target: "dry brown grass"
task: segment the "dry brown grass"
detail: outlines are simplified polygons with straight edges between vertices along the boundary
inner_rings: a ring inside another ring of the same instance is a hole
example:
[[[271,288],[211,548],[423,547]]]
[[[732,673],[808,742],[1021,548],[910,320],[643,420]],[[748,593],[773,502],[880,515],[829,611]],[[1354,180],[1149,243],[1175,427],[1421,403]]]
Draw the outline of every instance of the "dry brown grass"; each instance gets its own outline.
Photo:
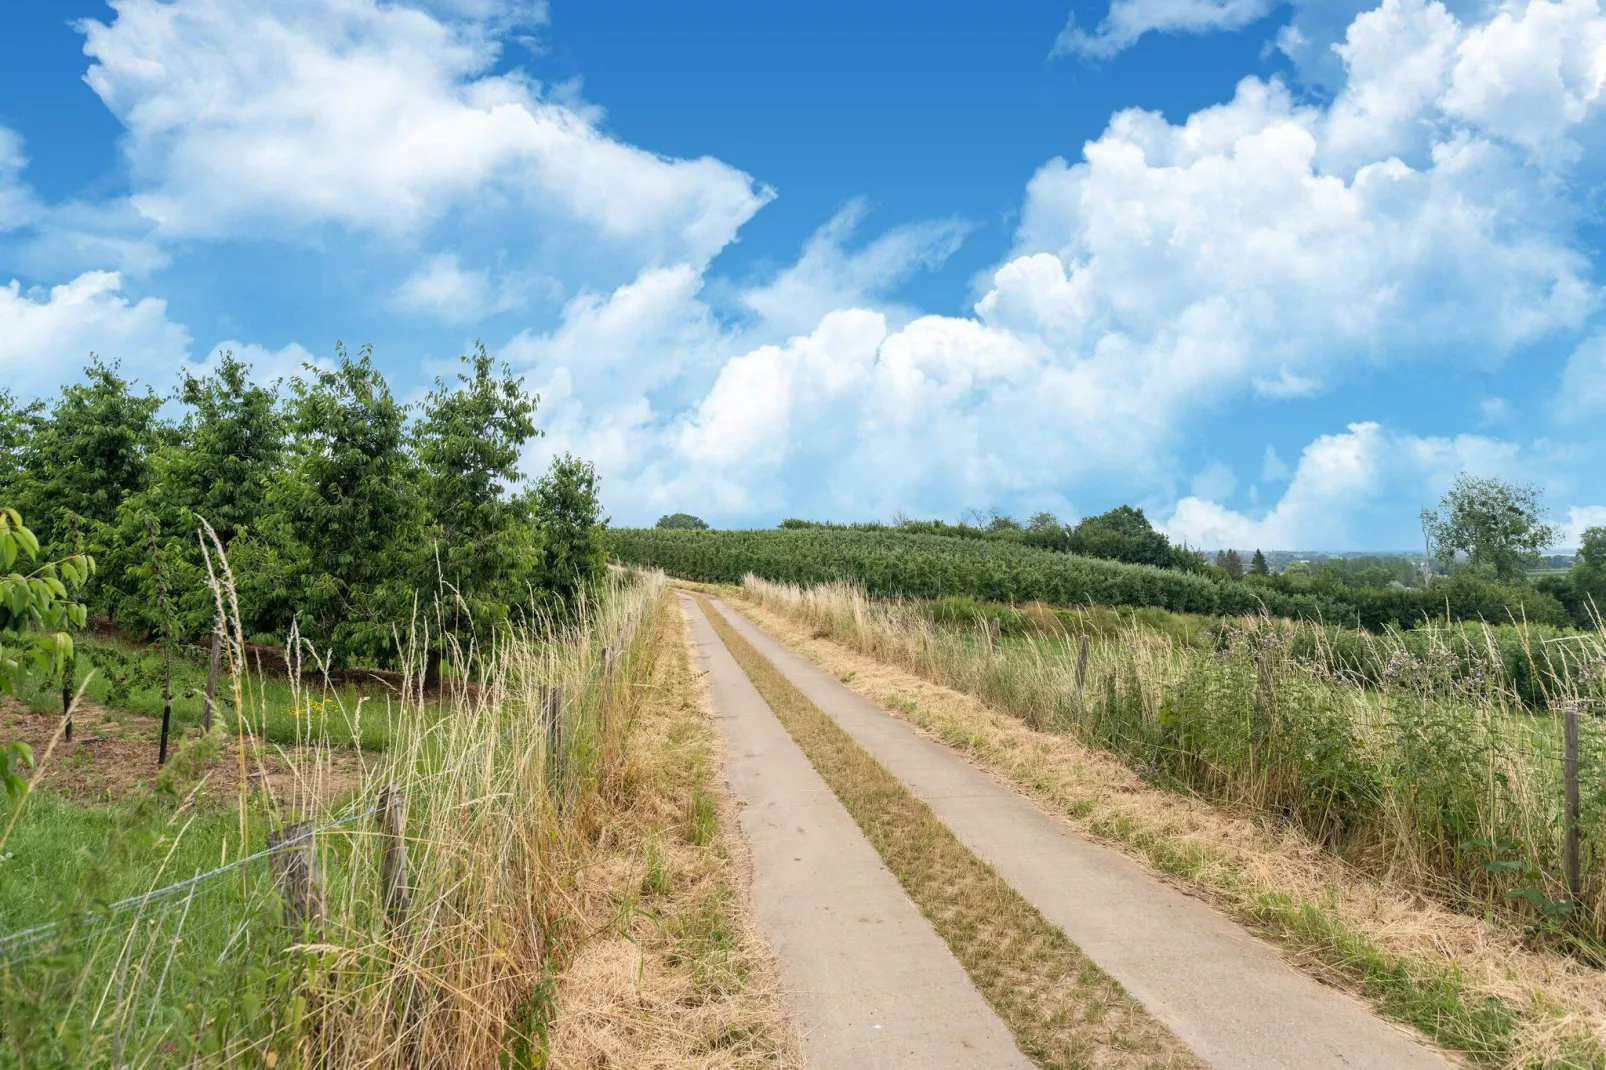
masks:
[[[719,590],[773,636],[858,692],[1016,786],[1078,831],[1123,850],[1184,890],[1204,897],[1276,943],[1295,964],[1367,998],[1385,1014],[1419,1025],[1450,1048],[1462,1050],[1482,1064],[1509,1067],[1601,1067],[1606,1061],[1606,974],[1567,956],[1533,948],[1511,926],[1456,913],[1407,889],[1361,875],[1296,831],[1149,785],[1113,756],[1090,749],[1068,735],[1039,731],[977,699],[828,640],[819,628],[757,604],[736,588]]]
[[[558,979],[550,1042],[550,1065],[557,1070],[589,1068],[801,1068],[800,1045],[781,1005],[771,955],[753,926],[747,897],[746,858],[727,797],[718,781],[720,744],[700,681],[691,672],[683,619],[672,609],[663,612],[642,686],[647,694],[625,741],[625,766],[602,801],[597,834],[578,877],[576,922],[592,932]]]
[[[1199,1067],[1189,1050],[990,867],[966,848],[934,813],[744,640],[703,597],[697,601],[734,658],[966,970],[977,987],[1012,1032],[1021,1048],[1038,1066],[1060,1068]]]

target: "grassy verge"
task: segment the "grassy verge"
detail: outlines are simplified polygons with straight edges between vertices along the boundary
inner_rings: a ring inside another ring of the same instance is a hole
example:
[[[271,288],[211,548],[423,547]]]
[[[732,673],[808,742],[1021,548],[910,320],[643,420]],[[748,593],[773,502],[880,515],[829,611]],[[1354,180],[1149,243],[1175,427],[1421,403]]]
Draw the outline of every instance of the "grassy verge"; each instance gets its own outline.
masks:
[[[557,977],[549,1049],[551,1068],[793,1068],[802,1066],[799,1045],[780,1005],[772,962],[752,924],[745,889],[743,848],[718,779],[718,736],[689,666],[683,621],[670,605],[644,659],[651,665],[641,685],[645,696],[625,738],[625,760],[617,778],[604,786],[602,805],[591,825],[593,840],[576,876],[574,927],[588,934]]]
[[[843,804],[914,901],[949,946],[981,992],[1011,1030],[1024,1053],[1042,1067],[1190,1067],[1199,1065],[1187,1049],[995,872],[960,843],[932,811],[789,682],[700,596],[699,604],[731,654]]]
[[[1039,731],[994,706],[857,648],[852,631],[829,631],[814,619],[759,605],[736,590],[730,595],[771,634],[855,690],[998,775],[1086,834],[1109,843],[1213,902],[1251,929],[1275,941],[1297,965],[1367,998],[1380,1012],[1413,1026],[1478,1065],[1504,1067],[1606,1068],[1606,974],[1565,955],[1530,946],[1510,925],[1453,911],[1387,881],[1365,877],[1295,830],[1153,785],[1111,755],[1101,753],[1062,733]]]

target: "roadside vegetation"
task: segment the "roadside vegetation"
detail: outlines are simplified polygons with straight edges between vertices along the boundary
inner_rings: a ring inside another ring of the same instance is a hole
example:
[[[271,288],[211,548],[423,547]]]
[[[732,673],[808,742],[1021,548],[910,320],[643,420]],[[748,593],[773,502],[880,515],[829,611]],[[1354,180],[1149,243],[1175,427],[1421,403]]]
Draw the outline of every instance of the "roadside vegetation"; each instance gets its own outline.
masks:
[[[479,350],[414,408],[397,403],[366,352],[336,358],[283,384],[259,386],[231,356],[164,399],[97,361],[51,405],[20,406],[0,392],[0,754],[0,1066],[596,1066],[796,1066],[796,1044],[775,998],[768,957],[748,922],[741,871],[713,770],[717,753],[659,573],[605,571],[596,476],[589,465],[565,455],[529,482],[517,464],[535,429],[535,398]]]
[[[801,590],[751,580],[745,588],[719,590],[772,634],[864,695],[1011,783],[1086,834],[1118,847],[1211,900],[1251,929],[1275,941],[1302,967],[1369,1000],[1380,1012],[1414,1026],[1473,1064],[1500,1067],[1606,1068],[1606,984],[1592,940],[1523,898],[1496,903],[1470,899],[1411,861],[1414,848],[1398,858],[1349,854],[1342,843],[1314,836],[1295,815],[1185,783],[1167,769],[1083,736],[1067,719],[1066,685],[1073,684],[1078,640],[1061,638],[1068,660],[1043,640],[1021,640],[990,652],[983,629],[938,627],[916,607],[870,599],[843,586]],[[1130,623],[1092,639],[1088,677],[1120,668],[1120,648],[1163,646],[1160,638]],[[1052,687],[1063,701],[1058,708],[1031,705]]]

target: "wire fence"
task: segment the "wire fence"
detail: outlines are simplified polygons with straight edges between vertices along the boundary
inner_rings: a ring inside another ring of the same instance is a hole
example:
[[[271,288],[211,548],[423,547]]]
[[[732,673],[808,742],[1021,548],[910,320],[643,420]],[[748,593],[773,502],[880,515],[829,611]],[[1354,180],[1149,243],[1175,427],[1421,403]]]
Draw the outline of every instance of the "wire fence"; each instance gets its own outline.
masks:
[[[228,836],[229,812],[192,813],[182,828],[169,816],[155,848],[135,870],[173,873],[172,859],[244,842],[256,845],[239,856],[108,902],[80,902],[55,917],[0,935],[0,1065],[164,1065],[182,1053],[185,1065],[260,1064],[269,1050],[329,1065],[369,1065],[376,1057],[357,1037],[366,1029],[388,1062],[402,1064],[430,1045],[447,1044],[443,1065],[483,1065],[484,1044],[499,1044],[506,1017],[540,975],[547,906],[539,901],[546,842],[560,840],[607,747],[618,743],[614,709],[632,698],[642,626],[651,620],[662,581],[620,580],[561,629],[511,638],[508,648],[487,651],[472,679],[463,671],[436,708],[413,695],[380,759],[360,758],[357,793],[331,812],[318,796],[295,787],[300,822],[266,794],[242,801],[240,837]],[[322,745],[291,778],[320,783],[332,749]],[[451,1031],[484,1022],[481,1034],[450,1042]],[[119,869],[110,885],[127,892],[127,876]]]

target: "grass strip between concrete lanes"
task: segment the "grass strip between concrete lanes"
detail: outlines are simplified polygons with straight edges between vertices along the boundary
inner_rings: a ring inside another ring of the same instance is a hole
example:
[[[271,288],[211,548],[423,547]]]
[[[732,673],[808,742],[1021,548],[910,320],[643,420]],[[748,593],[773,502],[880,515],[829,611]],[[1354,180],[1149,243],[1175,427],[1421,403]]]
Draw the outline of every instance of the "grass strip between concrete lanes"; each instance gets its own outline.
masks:
[[[989,866],[967,849],[930,809],[782,675],[699,594],[698,604],[738,664],[829,786],[1013,1034],[1022,1051],[1039,1066],[1054,1068],[1197,1067],[1201,1065],[1188,1049]]]

